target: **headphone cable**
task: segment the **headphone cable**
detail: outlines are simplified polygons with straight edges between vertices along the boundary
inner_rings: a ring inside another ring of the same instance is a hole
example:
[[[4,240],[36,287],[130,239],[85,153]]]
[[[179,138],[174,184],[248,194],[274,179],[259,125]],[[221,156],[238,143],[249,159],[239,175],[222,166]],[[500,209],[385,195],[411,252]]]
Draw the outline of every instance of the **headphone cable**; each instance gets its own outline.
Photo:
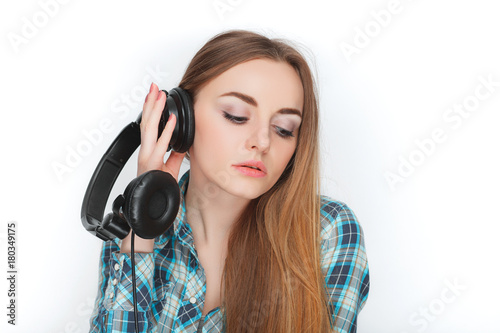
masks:
[[[138,320],[137,315],[138,309],[137,311],[136,292],[136,285],[135,268],[134,247],[134,241],[135,235],[133,230],[132,229],[131,236],[131,253],[132,273],[133,294],[134,311],[135,331],[137,333],[139,332],[138,327]]]

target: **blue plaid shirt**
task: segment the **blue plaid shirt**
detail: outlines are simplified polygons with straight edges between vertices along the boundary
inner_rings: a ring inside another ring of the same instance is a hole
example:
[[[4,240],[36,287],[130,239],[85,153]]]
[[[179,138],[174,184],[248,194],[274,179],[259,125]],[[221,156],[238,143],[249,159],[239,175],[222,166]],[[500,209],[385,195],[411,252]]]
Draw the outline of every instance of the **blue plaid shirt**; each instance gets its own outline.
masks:
[[[139,332],[223,332],[223,321],[221,309],[217,307],[203,317],[202,312],[206,287],[206,278],[195,251],[192,231],[185,217],[184,195],[189,179],[189,170],[182,177],[179,183],[181,190],[181,206],[172,228],[154,240],[154,253],[135,253],[138,320]],[[321,239],[321,262],[334,323],[334,332],[351,333],[356,332],[356,322],[358,314],[364,305],[368,295],[369,285],[369,274],[362,230],[352,210],[342,202],[332,200],[325,196],[321,196]],[[90,319],[90,332],[135,332],[131,261],[130,253],[120,253],[121,239],[116,239],[103,242],[100,259],[98,291],[93,312]]]

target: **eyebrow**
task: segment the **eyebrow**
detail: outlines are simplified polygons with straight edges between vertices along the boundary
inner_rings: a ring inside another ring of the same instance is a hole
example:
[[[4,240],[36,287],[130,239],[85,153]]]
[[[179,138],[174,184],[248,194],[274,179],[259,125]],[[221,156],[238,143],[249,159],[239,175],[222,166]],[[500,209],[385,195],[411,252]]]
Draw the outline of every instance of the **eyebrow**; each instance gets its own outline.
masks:
[[[225,96],[232,96],[236,97],[249,104],[255,107],[258,107],[258,104],[256,100],[252,97],[248,95],[238,92],[228,92],[221,95],[220,96],[220,97]],[[283,114],[293,114],[298,116],[302,118],[302,115],[300,111],[296,109],[292,108],[282,108],[278,110],[278,113]]]

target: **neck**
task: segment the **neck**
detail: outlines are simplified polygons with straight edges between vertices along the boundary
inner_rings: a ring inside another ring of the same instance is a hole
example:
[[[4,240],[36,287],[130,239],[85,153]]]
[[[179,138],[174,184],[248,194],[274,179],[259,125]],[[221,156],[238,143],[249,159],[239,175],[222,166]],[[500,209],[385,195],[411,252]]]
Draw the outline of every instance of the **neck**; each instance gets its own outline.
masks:
[[[209,180],[200,172],[191,168],[187,190],[185,196],[186,218],[193,232],[196,248],[204,247],[215,248],[227,245],[227,242],[230,230],[240,213],[248,204],[251,200],[232,195]]]

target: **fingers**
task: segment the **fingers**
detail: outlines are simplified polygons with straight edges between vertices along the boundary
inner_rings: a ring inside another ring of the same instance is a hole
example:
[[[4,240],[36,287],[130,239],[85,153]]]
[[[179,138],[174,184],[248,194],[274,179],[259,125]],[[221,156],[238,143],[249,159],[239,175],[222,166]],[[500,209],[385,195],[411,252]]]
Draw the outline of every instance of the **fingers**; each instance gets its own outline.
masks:
[[[150,170],[162,170],[170,173],[177,179],[181,164],[185,154],[180,154],[172,151],[168,159],[165,163],[163,161],[175,127],[177,119],[173,114],[170,116],[160,137],[158,139],[158,126],[166,101],[166,95],[162,91],[158,91],[158,87],[153,82],[150,91],[146,97],[143,110],[143,114],[140,127],[141,133],[141,145],[138,160],[138,175]]]
[[[154,160],[159,160],[163,161],[163,158],[167,151],[170,140],[175,127],[176,122],[176,118],[174,114],[171,114],[168,119],[165,127],[151,155]]]
[[[162,91],[158,91],[158,87],[153,83],[152,83],[149,94],[147,95],[145,104],[144,105],[142,118],[140,127],[141,129],[141,144],[144,155],[148,156],[153,153],[158,137],[158,126],[161,115],[165,105],[166,99],[165,95]]]
[[[168,145],[171,139],[177,120],[174,114],[171,114],[163,131],[159,139],[151,158],[155,160],[159,160],[163,161],[163,157],[164,157],[168,148]],[[172,150],[169,157],[164,165],[164,171],[169,172],[177,181],[180,168],[183,160],[186,153],[178,153]]]
[[[150,116],[150,111],[152,110],[159,93],[159,90],[157,86],[153,83],[151,83],[150,89],[148,94],[147,94],[145,102],[143,108],[142,120],[148,120]]]

